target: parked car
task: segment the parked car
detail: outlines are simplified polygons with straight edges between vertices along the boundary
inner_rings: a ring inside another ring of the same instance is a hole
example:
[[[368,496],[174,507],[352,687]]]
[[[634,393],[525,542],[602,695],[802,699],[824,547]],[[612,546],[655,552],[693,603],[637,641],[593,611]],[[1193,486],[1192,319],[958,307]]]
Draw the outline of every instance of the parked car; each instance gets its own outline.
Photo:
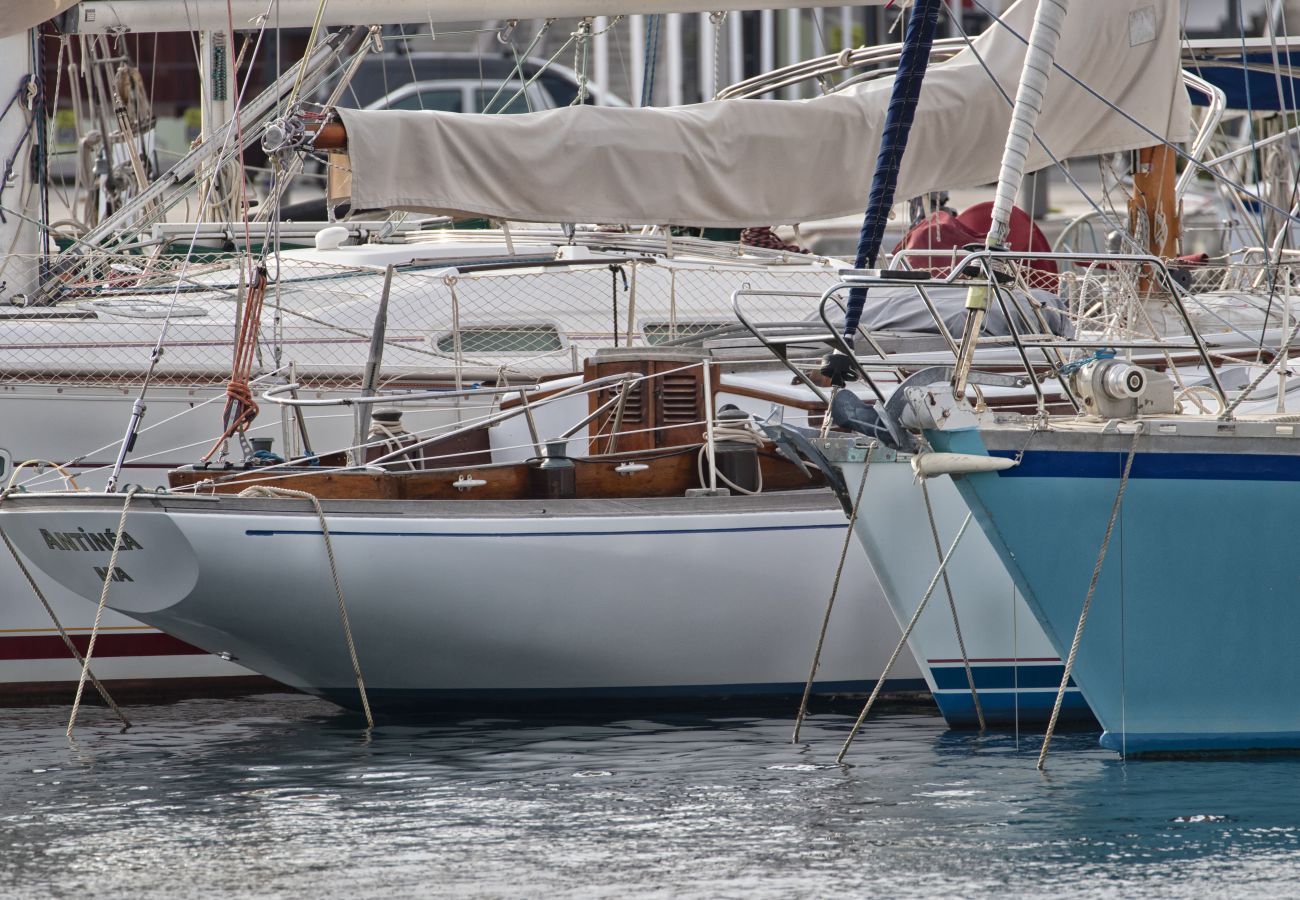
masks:
[[[514,114],[553,108],[554,102],[549,94],[536,83],[530,84],[516,80],[489,86],[477,80],[441,79],[437,80],[409,82],[393,90],[366,106],[366,109],[435,110],[447,112]]]
[[[437,102],[454,103],[454,95],[459,91],[462,112],[479,112],[505,81],[515,83],[517,87],[503,89],[497,103],[508,101],[524,82],[531,82],[527,93],[518,99],[525,108],[510,107],[509,113],[571,105],[578,93],[580,83],[574,70],[535,57],[525,58],[517,68],[512,57],[453,52],[386,53],[370,55],[363,60],[337,105],[359,108],[390,108],[419,109],[422,101],[425,109],[444,109]],[[627,106],[626,102],[589,80],[587,104],[599,100],[602,105]],[[445,82],[447,93],[441,97],[425,96],[442,87],[437,82]],[[333,84],[328,84],[318,92],[317,100],[323,100],[332,90]],[[417,104],[396,106],[397,101]],[[472,95],[465,92],[469,85],[474,89]]]

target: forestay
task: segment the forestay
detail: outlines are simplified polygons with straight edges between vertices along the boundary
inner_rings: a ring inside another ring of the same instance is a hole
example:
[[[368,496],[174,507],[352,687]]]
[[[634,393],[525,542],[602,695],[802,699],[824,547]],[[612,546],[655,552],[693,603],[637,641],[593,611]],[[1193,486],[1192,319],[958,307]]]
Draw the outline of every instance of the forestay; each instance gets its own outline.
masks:
[[[891,86],[884,79],[811,100],[717,101],[666,109],[580,106],[515,116],[464,115],[434,112],[338,110],[348,132],[353,208],[384,208],[548,222],[604,222],[732,227],[797,222],[861,213],[872,171],[863,161],[879,143]],[[1150,131],[1172,142],[1188,139],[1190,103],[1180,81],[1178,3],[1173,0],[1096,0],[1073,7],[1065,20],[1057,64],[1137,121],[1138,126],[1059,72],[1050,81],[1037,133],[1057,158],[1121,151],[1157,143]],[[1010,105],[969,49],[928,71],[897,190],[898,197],[994,182],[1010,118]],[[1015,95],[1023,57],[1036,2],[1021,0],[1002,17],[1017,34],[995,24],[973,42],[1009,97]],[[1051,164],[1041,145],[1033,145],[1027,163],[1031,171]]]

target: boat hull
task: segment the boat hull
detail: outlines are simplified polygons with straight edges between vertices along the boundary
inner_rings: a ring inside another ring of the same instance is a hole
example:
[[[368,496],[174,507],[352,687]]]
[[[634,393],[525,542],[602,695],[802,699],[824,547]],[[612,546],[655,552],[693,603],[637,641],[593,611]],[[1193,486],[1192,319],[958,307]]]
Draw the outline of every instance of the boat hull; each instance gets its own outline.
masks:
[[[1105,729],[1101,744],[1127,755],[1300,749],[1300,714],[1283,700],[1300,690],[1300,666],[1294,662],[1294,637],[1300,630],[1300,608],[1294,604],[1299,584],[1288,527],[1269,527],[1270,512],[1287,517],[1288,498],[1300,483],[1300,456],[1292,448],[1291,426],[1261,426],[1271,441],[1227,441],[1221,436],[1240,427],[1211,421],[1200,435],[1154,433],[1142,439],[1098,580],[1074,670],[1080,688]],[[1026,449],[1026,430],[986,428],[932,433],[932,443],[944,450],[1022,458],[1014,469],[956,478],[959,490],[1021,589],[1028,604],[1058,653],[1069,650],[1133,440],[1129,434],[1058,431],[1036,433]]]
[[[977,527],[967,528],[948,563],[947,572],[972,674],[986,723],[995,726],[1035,725],[1048,721],[1064,669],[1060,656],[1037,623],[992,545]],[[950,478],[931,478],[926,484],[941,549],[935,547],[924,493],[913,472],[909,457],[877,446],[867,466],[864,450],[840,452],[836,464],[845,476],[849,496],[856,497],[865,472],[867,482],[854,530],[870,561],[891,610],[903,628],[911,620],[968,510]],[[910,648],[946,721],[957,728],[979,724],[944,581],[940,580],[908,639]],[[1068,687],[1061,711],[1064,719],[1086,724],[1095,721],[1077,686]]]
[[[676,701],[731,696],[797,696],[803,685],[845,529],[844,514],[824,490],[780,496],[619,501],[442,501],[339,501],[327,504],[332,549],[369,698],[378,708],[435,710],[442,706],[640,698]],[[307,502],[275,499],[147,497],[134,500],[108,605],[196,646],[231,657],[271,678],[353,707],[359,702],[320,524]],[[46,496],[0,507],[0,523],[42,576],[89,600],[98,598],[108,554],[101,549],[64,549],[67,535],[115,530],[123,497]],[[846,568],[835,628],[828,638],[816,686],[819,693],[860,692],[872,687],[899,632],[862,557],[852,555]],[[915,667],[907,666],[890,685],[903,691],[924,689]]]

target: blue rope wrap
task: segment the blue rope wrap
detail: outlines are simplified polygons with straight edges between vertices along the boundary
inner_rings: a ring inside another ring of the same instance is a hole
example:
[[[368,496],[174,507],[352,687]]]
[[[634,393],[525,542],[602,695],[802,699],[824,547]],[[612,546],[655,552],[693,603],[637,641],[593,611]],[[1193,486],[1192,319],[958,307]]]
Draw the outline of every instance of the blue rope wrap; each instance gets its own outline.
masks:
[[[1103,360],[1114,359],[1118,353],[1113,349],[1098,349],[1093,354],[1061,365],[1058,369],[1058,376],[1063,377],[1071,374],[1091,363]]]
[[[872,268],[876,263],[897,184],[898,175],[929,59],[942,0],[915,0],[907,24],[899,65],[895,75],[867,207],[865,212],[855,259],[855,268]],[[865,304],[866,288],[853,288],[849,293],[844,335],[851,346]]]

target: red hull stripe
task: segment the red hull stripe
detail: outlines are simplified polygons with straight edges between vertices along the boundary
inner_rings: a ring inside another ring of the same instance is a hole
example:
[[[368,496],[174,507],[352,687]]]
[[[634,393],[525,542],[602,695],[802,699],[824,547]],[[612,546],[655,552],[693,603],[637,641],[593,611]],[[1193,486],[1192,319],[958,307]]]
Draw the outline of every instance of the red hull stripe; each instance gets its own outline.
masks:
[[[171,636],[157,632],[131,633],[101,633],[96,643],[95,657],[137,657],[193,655],[208,655],[206,652]],[[24,660],[71,659],[70,655],[59,634],[35,635],[0,636],[0,660]],[[70,636],[75,647],[84,655],[89,643],[89,634],[77,634]]]

